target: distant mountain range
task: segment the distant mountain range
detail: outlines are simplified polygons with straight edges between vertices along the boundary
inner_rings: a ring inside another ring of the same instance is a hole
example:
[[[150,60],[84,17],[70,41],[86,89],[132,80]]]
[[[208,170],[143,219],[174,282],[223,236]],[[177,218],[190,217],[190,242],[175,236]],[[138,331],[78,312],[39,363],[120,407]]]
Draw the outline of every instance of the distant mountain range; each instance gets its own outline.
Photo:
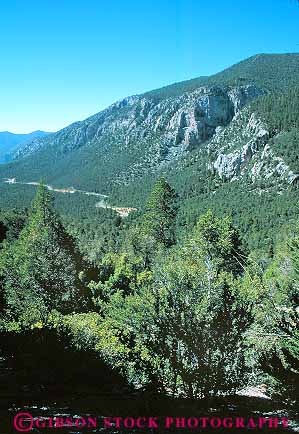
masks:
[[[34,139],[41,138],[49,134],[50,133],[38,130],[27,134],[16,134],[6,131],[0,133],[0,163],[5,163],[11,161],[13,158],[13,154],[23,146],[30,142]]]

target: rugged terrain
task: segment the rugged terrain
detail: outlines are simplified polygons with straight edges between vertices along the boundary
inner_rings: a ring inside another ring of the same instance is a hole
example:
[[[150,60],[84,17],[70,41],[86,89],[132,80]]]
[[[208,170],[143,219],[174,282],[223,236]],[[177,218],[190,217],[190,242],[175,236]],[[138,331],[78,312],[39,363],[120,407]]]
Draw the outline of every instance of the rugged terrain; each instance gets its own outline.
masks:
[[[20,150],[15,157],[19,160],[2,168],[0,174],[19,177],[24,180],[35,181],[41,178],[61,186],[73,185],[82,188],[91,188],[108,194],[112,184],[127,184],[139,177],[154,173],[195,150],[212,149],[216,160],[209,162],[221,176],[232,177],[257,153],[267,142],[267,128],[255,114],[249,113],[244,108],[254,99],[279,87],[284,88],[287,70],[291,81],[299,75],[299,55],[260,55],[246,60],[215,76],[181,83],[156,91],[130,97],[116,103],[99,113],[83,121],[75,123],[52,135],[39,139],[35,139]],[[260,169],[256,165],[253,171],[257,175]],[[281,172],[286,173],[288,168],[283,168]]]
[[[233,208],[237,214],[239,203],[223,204],[227,198],[240,196],[242,201],[249,203],[247,195],[251,193],[252,208],[260,206],[252,196],[267,193],[270,203],[278,203],[279,196],[284,195],[287,209],[293,209],[294,199],[292,190],[298,180],[299,168],[297,159],[298,139],[298,124],[291,119],[276,129],[267,118],[268,111],[278,102],[276,112],[296,112],[296,98],[288,97],[280,105],[280,95],[295,88],[299,80],[299,54],[264,55],[251,57],[211,77],[204,77],[172,85],[140,95],[131,96],[115,103],[106,109],[82,121],[74,123],[58,132],[32,141],[16,153],[14,161],[0,167],[0,178],[14,178],[22,182],[35,182],[41,179],[57,188],[75,188],[108,195],[111,205],[140,208],[155,179],[161,174],[168,177],[181,196],[182,203],[190,210],[188,219],[192,220],[205,209],[216,204],[219,209],[229,213]],[[289,101],[293,101],[293,107],[286,107]],[[291,213],[298,213],[295,208]],[[272,100],[266,101],[270,95]],[[234,191],[230,191],[231,184]]]

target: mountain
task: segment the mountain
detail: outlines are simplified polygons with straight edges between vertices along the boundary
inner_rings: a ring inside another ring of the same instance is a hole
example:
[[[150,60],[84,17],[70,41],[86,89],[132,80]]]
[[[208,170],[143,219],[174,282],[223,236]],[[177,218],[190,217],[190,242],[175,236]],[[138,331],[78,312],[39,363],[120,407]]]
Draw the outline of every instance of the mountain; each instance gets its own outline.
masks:
[[[35,139],[41,138],[49,134],[49,133],[42,131],[38,130],[27,134],[15,134],[7,131],[3,132],[0,132],[0,163],[5,163],[13,159],[14,152],[23,146]]]
[[[7,167],[5,172],[30,181],[42,178],[59,186],[72,185],[79,187],[100,190],[105,193],[109,193],[112,185],[127,183],[139,176],[154,172],[170,162],[202,144],[212,137],[218,126],[226,126],[233,118],[235,114],[254,98],[272,90],[285,88],[288,83],[299,82],[299,54],[287,54],[285,55],[260,55],[254,56],[214,76],[201,78],[177,84],[151,92],[126,98],[95,115],[81,122],[77,122],[52,135],[30,143],[18,153],[19,162]],[[31,154],[30,159],[22,158]]]
[[[298,85],[298,63],[299,53],[288,53],[286,54],[258,54],[242,61],[228,68],[223,71],[208,77],[201,77],[163,87],[146,93],[145,96],[159,100],[173,96],[177,96],[184,92],[189,92],[205,85],[234,85],[248,83],[254,83],[258,86],[268,90],[268,91],[281,90],[288,87]]]
[[[213,136],[217,127],[227,125],[238,111],[247,103],[264,92],[252,84],[239,87],[217,86],[205,86],[179,96],[166,99],[158,103],[143,96],[133,96],[116,103],[105,110],[81,122],[76,123],[52,135],[30,143],[18,152],[19,160],[6,168],[10,175],[30,181],[43,178],[48,182],[60,185],[72,185],[76,187],[110,193],[111,185],[126,184],[148,173],[153,173],[178,159],[193,149],[198,148]]]
[[[73,187],[110,195],[109,201],[120,206],[141,206],[155,178],[161,174],[167,176],[180,194],[182,207],[180,224],[187,227],[194,222],[200,212],[210,207],[215,208],[217,212],[232,213],[245,231],[257,231],[260,238],[256,244],[271,235],[262,228],[266,218],[272,230],[298,213],[295,189],[299,178],[298,156],[299,118],[299,93],[296,86],[299,82],[299,54],[262,54],[251,57],[215,75],[178,83],[140,95],[127,97],[83,121],[77,122],[51,135],[32,141],[18,151],[16,160],[0,167],[0,177],[13,177],[28,182],[42,179],[57,187]],[[272,215],[278,207],[284,207],[284,215]]]

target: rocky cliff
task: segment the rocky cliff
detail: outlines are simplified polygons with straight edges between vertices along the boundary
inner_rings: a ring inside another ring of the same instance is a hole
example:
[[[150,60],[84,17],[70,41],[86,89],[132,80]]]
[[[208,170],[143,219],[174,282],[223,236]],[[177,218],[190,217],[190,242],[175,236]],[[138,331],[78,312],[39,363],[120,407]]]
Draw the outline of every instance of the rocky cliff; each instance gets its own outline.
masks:
[[[276,152],[271,143],[268,124],[251,109],[251,103],[274,89],[285,87],[285,71],[290,71],[293,78],[299,76],[299,55],[281,56],[255,56],[212,77],[205,77],[177,84],[155,91],[129,97],[115,103],[106,109],[83,121],[77,122],[47,137],[34,140],[16,154],[16,160],[0,169],[0,176],[20,178],[24,181],[35,181],[41,179],[58,187],[74,187],[109,194],[112,188],[128,185],[146,177],[156,177],[160,172],[175,171],[176,164],[189,156],[200,165],[204,161],[209,173],[224,181],[233,181],[247,175],[253,181],[258,178],[276,176],[291,183],[297,173]]]
[[[221,179],[233,181],[241,178],[246,175],[254,182],[258,179],[268,179],[272,177],[280,177],[281,180],[291,184],[297,176],[290,168],[282,158],[276,155],[271,145],[270,134],[268,130],[267,124],[260,119],[256,113],[252,112],[246,108],[236,114],[227,128],[218,128],[215,134],[208,144],[209,162],[208,167],[210,171],[216,173]]]
[[[89,152],[91,157],[98,160],[100,170],[103,162],[109,164],[112,158],[120,158],[126,161],[123,170],[113,171],[113,182],[117,183],[128,182],[134,178],[142,175],[144,170],[153,172],[178,159],[187,153],[203,146],[214,136],[217,128],[227,126],[246,104],[265,92],[254,85],[234,86],[203,86],[191,92],[187,92],[180,96],[167,98],[159,102],[144,96],[132,96],[116,103],[99,113],[83,121],[73,124],[62,130],[43,139],[33,141],[16,155],[17,160],[42,150],[52,155],[52,161],[62,160],[66,157],[71,158],[79,149],[84,153]]]

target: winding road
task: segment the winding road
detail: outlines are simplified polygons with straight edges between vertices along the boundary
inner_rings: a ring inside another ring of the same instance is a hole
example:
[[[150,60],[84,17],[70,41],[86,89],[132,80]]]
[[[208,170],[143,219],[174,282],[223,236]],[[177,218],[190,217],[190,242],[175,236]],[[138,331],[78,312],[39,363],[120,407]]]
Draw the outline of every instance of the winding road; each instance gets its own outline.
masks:
[[[86,195],[91,196],[101,197],[102,199],[94,205],[96,208],[100,208],[111,209],[113,210],[122,217],[127,217],[131,211],[137,211],[137,208],[127,207],[115,207],[110,205],[106,203],[106,199],[110,196],[94,192],[84,191],[86,190],[75,189],[74,187],[60,188],[54,188],[53,186],[45,184],[45,186],[48,190],[53,191],[59,193],[68,194],[72,194],[77,193]],[[37,186],[41,183],[35,181],[27,182],[17,181],[16,178],[3,178],[2,182],[7,184],[11,184],[16,185],[14,184],[28,185]]]

